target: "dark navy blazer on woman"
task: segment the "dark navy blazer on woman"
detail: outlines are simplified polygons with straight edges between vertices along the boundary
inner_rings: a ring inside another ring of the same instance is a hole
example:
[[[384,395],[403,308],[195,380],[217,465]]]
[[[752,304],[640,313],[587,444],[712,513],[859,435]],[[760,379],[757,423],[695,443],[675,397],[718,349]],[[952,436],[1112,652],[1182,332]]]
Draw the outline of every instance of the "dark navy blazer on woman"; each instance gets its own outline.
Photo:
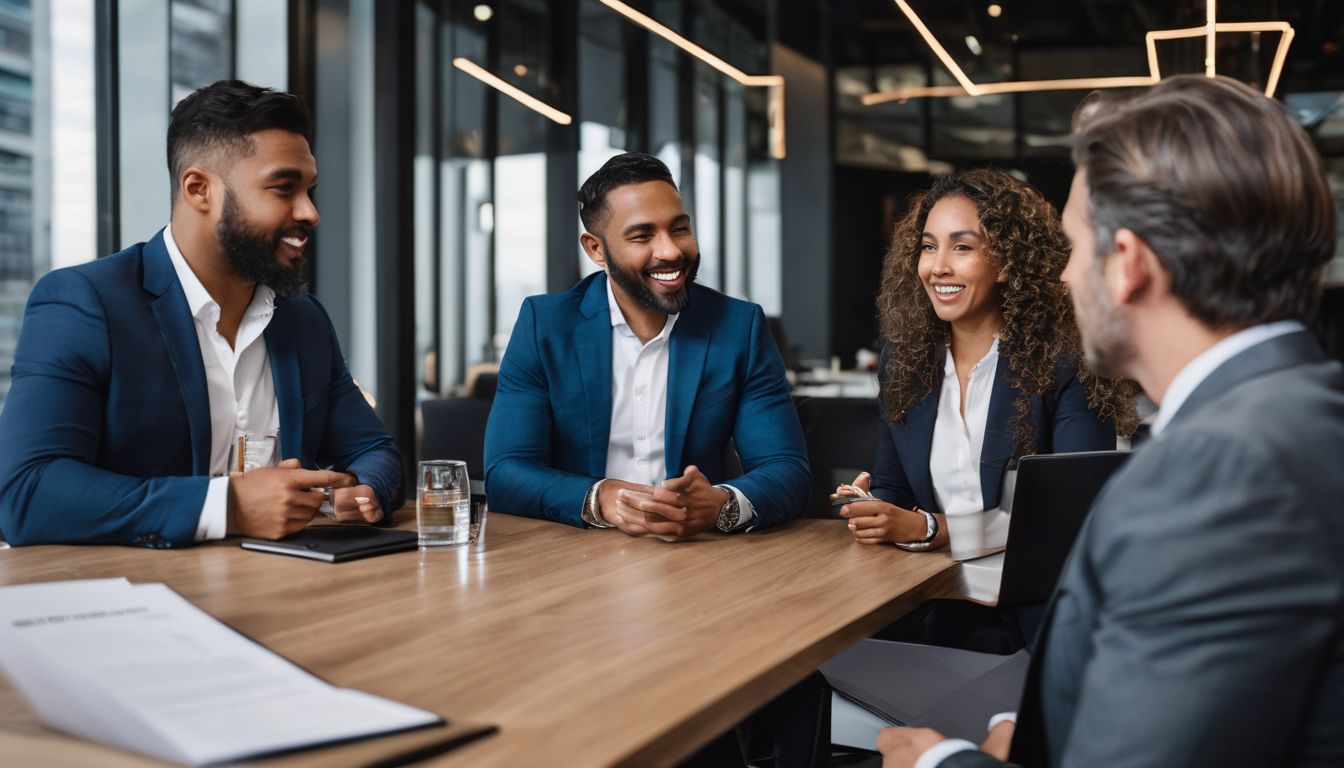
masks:
[[[49,273],[32,289],[14,362],[11,390],[0,416],[0,534],[11,544],[82,542],[168,547],[192,544],[207,491],[211,428],[207,381],[193,318],[160,232],[148,241],[90,263]],[[314,296],[276,300],[274,314],[264,333],[278,402],[281,454],[311,468],[332,466],[373,487],[387,519],[400,504],[401,460],[392,440],[348,373],[329,317]]]
[[[881,420],[872,479],[872,494],[883,500],[908,509],[915,506],[931,512],[943,512],[934,495],[930,465],[932,439],[942,391],[942,379],[935,390],[910,409],[904,424],[890,423],[885,407],[880,408]],[[1030,418],[1035,437],[1035,454],[1106,450],[1115,450],[1116,438],[1113,423],[1102,420],[1087,407],[1087,390],[1077,378],[1074,364],[1058,367],[1055,390],[1030,398]],[[980,460],[980,480],[985,509],[999,506],[1004,474],[1013,455],[1013,418],[1018,390],[1009,383],[1009,361],[1001,355],[995,372]],[[881,370],[885,371],[887,355],[895,353],[889,346],[884,352]]]
[[[499,372],[498,388],[486,432],[485,453],[487,491],[492,509],[582,526],[581,507],[591,485],[605,476],[612,406],[612,329],[605,273],[595,273],[563,293],[530,297],[524,301]],[[729,438],[733,439],[745,474],[730,480],[754,506],[757,529],[800,516],[811,484],[803,436],[779,355],[760,307],[692,283],[689,305],[681,312],[670,336],[665,437],[665,467],[668,478],[679,476],[687,465],[696,465],[713,484],[727,481],[725,467]]]

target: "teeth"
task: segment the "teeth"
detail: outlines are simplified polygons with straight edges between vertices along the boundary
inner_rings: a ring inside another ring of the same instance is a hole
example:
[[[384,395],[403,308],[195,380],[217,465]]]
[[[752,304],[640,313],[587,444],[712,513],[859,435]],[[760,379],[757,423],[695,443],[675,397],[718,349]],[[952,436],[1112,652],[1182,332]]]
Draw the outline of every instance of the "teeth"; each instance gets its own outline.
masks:
[[[936,285],[935,288],[936,293],[945,295],[959,293],[965,288],[963,286]]]
[[[649,274],[656,280],[663,281],[673,281],[680,277],[681,273],[681,269],[676,271],[666,272],[653,272]]]
[[[282,241],[296,248],[302,248],[307,242],[307,237],[284,237]]]

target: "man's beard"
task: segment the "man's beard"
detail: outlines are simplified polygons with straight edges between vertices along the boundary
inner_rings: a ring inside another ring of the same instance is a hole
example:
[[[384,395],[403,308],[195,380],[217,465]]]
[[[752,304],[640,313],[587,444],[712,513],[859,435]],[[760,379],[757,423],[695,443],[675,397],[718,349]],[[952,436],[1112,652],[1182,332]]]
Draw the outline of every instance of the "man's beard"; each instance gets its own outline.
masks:
[[[280,297],[293,297],[305,291],[307,279],[307,260],[302,256],[290,266],[283,264],[277,255],[282,238],[295,234],[311,235],[311,227],[300,225],[273,235],[250,228],[242,218],[231,191],[226,191],[221,219],[217,228],[217,239],[234,273],[252,282],[268,286]]]
[[[1127,368],[1134,355],[1132,346],[1127,336],[1123,323],[1115,307],[1108,298],[1099,262],[1088,270],[1086,291],[1089,308],[1085,314],[1079,305],[1078,296],[1074,296],[1075,309],[1086,363],[1093,373],[1104,378],[1120,378],[1129,375]],[[1085,323],[1082,319],[1086,313],[1093,318]]]
[[[640,304],[665,314],[677,314],[684,310],[689,303],[690,295],[689,287],[694,281],[698,272],[699,258],[698,254],[686,255],[678,262],[660,262],[651,264],[644,271],[623,268],[612,257],[612,252],[605,240],[602,240],[603,250],[607,255],[608,273],[611,279],[628,295]],[[651,272],[671,271],[679,268],[685,271],[683,287],[674,293],[665,295],[657,294],[647,283],[644,278]]]

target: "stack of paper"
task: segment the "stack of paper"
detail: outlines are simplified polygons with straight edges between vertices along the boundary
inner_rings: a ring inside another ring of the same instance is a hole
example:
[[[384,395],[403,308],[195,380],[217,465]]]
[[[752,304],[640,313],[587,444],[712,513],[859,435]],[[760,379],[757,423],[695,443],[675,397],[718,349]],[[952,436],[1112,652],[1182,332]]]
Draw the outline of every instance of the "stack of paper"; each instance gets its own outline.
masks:
[[[354,690],[332,687],[217,621],[162,584],[133,585],[123,579],[103,579],[0,587],[0,666],[48,725],[83,737],[176,762],[195,764],[234,761],[276,752],[406,730],[443,722],[437,715]]]

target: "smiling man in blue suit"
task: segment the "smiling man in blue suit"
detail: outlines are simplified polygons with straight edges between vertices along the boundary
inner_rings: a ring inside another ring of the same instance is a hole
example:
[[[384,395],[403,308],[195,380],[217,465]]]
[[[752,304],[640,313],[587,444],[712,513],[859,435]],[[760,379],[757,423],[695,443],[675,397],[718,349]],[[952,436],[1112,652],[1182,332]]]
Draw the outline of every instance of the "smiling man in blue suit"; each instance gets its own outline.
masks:
[[[649,155],[629,152],[613,158],[583,184],[579,194],[583,250],[604,271],[585,278],[563,294],[532,297],[524,301],[500,370],[498,388],[486,434],[486,480],[492,509],[595,528],[617,528],[628,534],[683,539],[713,528],[729,533],[778,524],[800,515],[811,483],[803,437],[779,357],[760,307],[693,284],[700,260],[689,217],[667,167]],[[745,473],[729,480],[724,469],[731,438]]]
[[[330,319],[314,297],[301,293],[307,276],[304,257],[319,217],[310,195],[316,182],[310,113],[297,97],[233,81],[221,81],[185,97],[172,112],[167,141],[172,188],[171,223],[148,241],[89,264],[51,272],[30,294],[7,402],[0,416],[0,533],[11,545],[74,542],[173,547],[235,534],[275,538],[300,530],[315,516],[330,486],[337,519],[379,521],[399,502],[400,459],[392,440],[348,373]],[[242,434],[279,431],[278,454],[266,466],[230,477],[230,450]]]

